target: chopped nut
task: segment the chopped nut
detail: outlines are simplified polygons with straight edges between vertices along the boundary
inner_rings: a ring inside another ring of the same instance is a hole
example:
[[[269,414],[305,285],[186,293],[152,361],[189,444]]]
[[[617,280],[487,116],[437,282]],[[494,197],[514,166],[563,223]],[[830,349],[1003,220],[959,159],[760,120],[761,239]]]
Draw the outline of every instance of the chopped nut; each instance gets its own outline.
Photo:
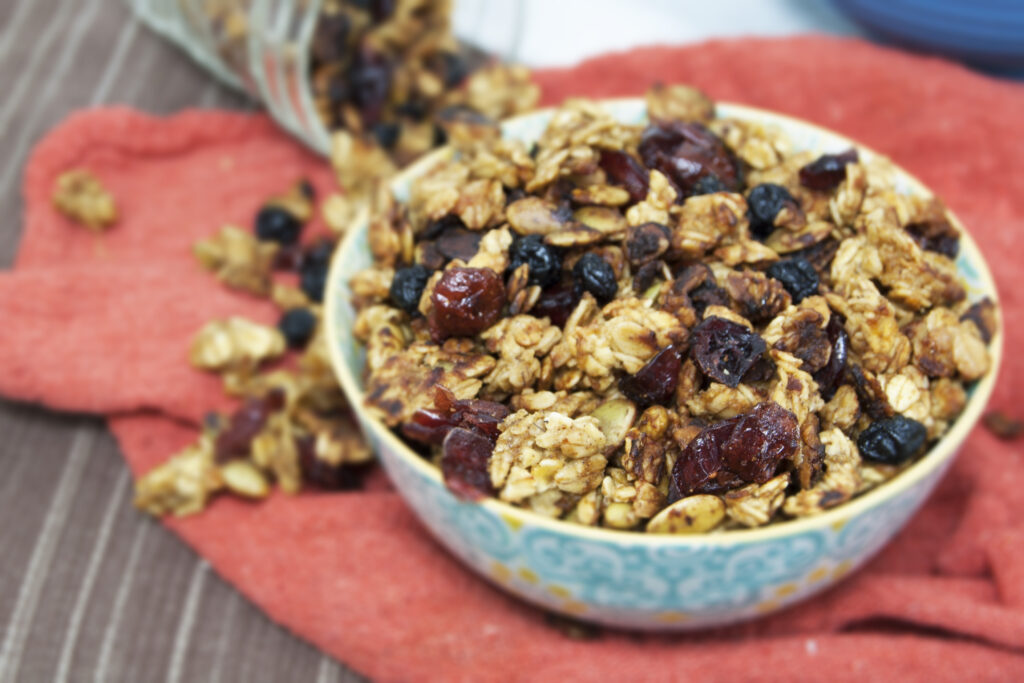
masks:
[[[688,534],[708,532],[718,526],[725,517],[726,507],[720,498],[712,495],[700,494],[680,499],[666,507],[648,522],[646,529],[648,533]]]
[[[109,227],[117,220],[117,210],[113,196],[91,172],[85,169],[73,169],[62,173],[56,179],[52,197],[53,206],[68,218],[94,231],[100,231]]]
[[[251,232],[232,226],[225,226],[218,234],[213,237],[197,242],[193,249],[195,256],[203,267],[212,272],[223,283],[229,287],[261,296],[269,293],[271,289],[271,275],[273,260],[278,248],[276,244],[257,240]]]

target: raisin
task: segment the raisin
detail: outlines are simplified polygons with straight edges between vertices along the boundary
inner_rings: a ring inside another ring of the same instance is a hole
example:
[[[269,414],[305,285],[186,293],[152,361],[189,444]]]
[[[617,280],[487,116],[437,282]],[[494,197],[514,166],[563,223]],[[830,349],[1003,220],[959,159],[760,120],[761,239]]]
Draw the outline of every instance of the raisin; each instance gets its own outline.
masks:
[[[691,196],[695,196],[729,191],[718,177],[712,174],[708,174],[701,177],[695,182],[691,190]]]
[[[461,428],[454,428],[446,436],[443,443],[440,465],[446,486],[457,498],[470,501],[478,500],[494,494],[488,468],[488,462],[494,446],[491,440],[477,432]]]
[[[634,274],[633,279],[633,288],[635,292],[642,294],[658,280],[665,278],[666,266],[665,262],[660,260],[656,260],[647,263],[639,267]]]
[[[526,263],[529,267],[528,284],[547,287],[559,281],[562,267],[562,260],[556,248],[544,243],[542,235],[529,235],[515,239],[509,251],[509,257],[510,261],[509,270],[512,271]]]
[[[629,193],[631,202],[638,202],[643,200],[648,192],[648,173],[636,159],[624,152],[612,150],[602,150],[599,163],[611,182],[624,188]]]
[[[799,206],[796,201],[784,186],[772,183],[764,183],[753,187],[747,195],[748,213],[751,233],[757,238],[765,238],[775,230],[774,222],[779,212],[786,206],[795,207]]]
[[[431,336],[438,343],[451,336],[472,336],[492,326],[499,319],[505,300],[505,287],[500,277],[489,269],[456,267],[446,270],[431,294],[432,307],[428,320]]]
[[[613,268],[607,261],[595,253],[590,252],[583,255],[576,263],[573,268],[573,275],[577,283],[582,289],[591,293],[601,304],[609,301],[614,297],[618,289],[618,285]]]
[[[808,296],[812,296],[818,293],[819,280],[818,273],[810,262],[802,258],[796,257],[775,262],[767,269],[767,273],[770,277],[779,281],[791,295],[794,304],[798,303]]]
[[[449,226],[435,239],[435,245],[438,251],[447,259],[457,259],[468,261],[476,255],[482,236],[479,232],[471,231],[464,227]]]
[[[565,283],[559,283],[543,290],[537,302],[530,313],[536,317],[547,317],[554,326],[562,327],[578,304],[580,299],[580,294],[573,285]]]
[[[676,345],[670,345],[656,354],[636,374],[620,377],[618,384],[619,388],[625,396],[643,408],[650,405],[667,403],[675,393],[682,362],[682,352]]]
[[[691,356],[699,368],[705,375],[730,387],[735,388],[749,369],[754,365],[766,349],[766,344],[760,336],[743,325],[715,316],[711,316],[703,321],[693,329],[691,343]]]
[[[264,397],[248,397],[231,416],[225,429],[216,436],[214,447],[215,458],[221,462],[235,458],[248,456],[252,439],[262,430],[271,413],[278,411],[284,406],[284,392],[276,389],[268,392]]]
[[[671,231],[669,227],[656,222],[648,222],[635,226],[629,227],[624,243],[625,253],[631,265],[638,266],[651,262],[667,252],[671,242]]]
[[[278,206],[265,206],[259,210],[255,219],[255,234],[259,240],[274,242],[283,245],[291,245],[298,242],[303,227],[301,221],[290,212]]]
[[[400,308],[410,315],[415,315],[418,311],[419,304],[423,291],[431,273],[427,268],[419,264],[408,267],[398,269],[395,273],[389,290],[390,300],[396,307]]]
[[[858,437],[857,445],[862,457],[889,465],[899,465],[905,463],[925,445],[927,435],[926,428],[919,422],[901,415],[895,415],[888,418],[877,420],[869,425]]]
[[[780,463],[797,451],[800,441],[799,425],[795,415],[774,402],[766,401],[757,405],[747,413],[704,427],[685,447],[672,469],[670,498],[677,498],[695,493],[715,493],[748,483],[764,483],[773,477]]]
[[[849,337],[844,328],[842,317],[838,314],[833,312],[826,328],[826,333],[831,346],[829,358],[824,367],[814,373],[813,377],[818,385],[822,397],[826,402],[832,399],[844,376],[847,362],[849,347]]]
[[[859,157],[856,149],[852,148],[840,154],[826,154],[802,167],[799,171],[799,178],[802,185],[810,189],[820,191],[831,191],[841,183],[846,177],[846,165],[857,162]]]
[[[729,190],[739,189],[741,178],[739,164],[719,138],[700,123],[672,122],[662,126],[650,126],[644,131],[638,149],[646,168],[659,170],[670,179],[680,193],[680,198],[691,195],[697,183],[702,177],[713,175]]]
[[[282,333],[289,347],[295,349],[302,348],[306,346],[316,330],[317,318],[308,308],[296,308],[287,311],[283,314],[278,323],[278,328]]]

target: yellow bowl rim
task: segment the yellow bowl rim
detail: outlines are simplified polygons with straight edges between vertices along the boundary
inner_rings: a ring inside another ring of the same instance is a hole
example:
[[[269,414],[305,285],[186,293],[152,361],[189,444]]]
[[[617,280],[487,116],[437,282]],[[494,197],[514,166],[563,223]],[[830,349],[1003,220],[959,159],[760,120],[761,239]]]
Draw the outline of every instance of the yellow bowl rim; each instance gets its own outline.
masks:
[[[1002,358],[1003,334],[1002,318],[996,286],[986,261],[973,238],[950,209],[948,215],[961,234],[960,249],[976,269],[985,294],[997,305],[998,327],[989,345],[991,365],[988,373],[979,380],[963,411],[949,431],[920,459],[891,480],[851,500],[821,514],[750,529],[731,530],[718,533],[685,535],[651,534],[636,530],[627,531],[586,526],[549,518],[491,497],[466,505],[481,505],[493,514],[517,525],[529,525],[590,540],[629,545],[645,545],[730,546],[745,542],[765,541],[824,529],[839,524],[910,489],[953,457],[980,417],[992,393]],[[354,221],[333,257],[329,273],[325,303],[329,354],[336,375],[362,424],[371,426],[378,441],[385,444],[410,467],[446,490],[439,468],[417,454],[384,424],[365,410],[363,390],[349,371],[339,349],[338,323],[336,319],[338,283],[346,254],[353,250],[358,234],[367,227],[368,213],[364,211]],[[729,116],[748,120],[773,119],[806,128],[879,157],[885,156],[866,146],[828,129],[798,118],[759,108],[728,102],[719,102],[730,110]],[[454,153],[449,146],[430,153],[401,171],[390,182],[391,188],[421,174]],[[893,168],[905,177],[915,192],[931,197],[933,193],[918,179],[894,162]],[[621,104],[636,105],[644,98],[628,97],[594,100],[598,105]],[[551,114],[557,107],[548,107],[510,119],[506,123]]]

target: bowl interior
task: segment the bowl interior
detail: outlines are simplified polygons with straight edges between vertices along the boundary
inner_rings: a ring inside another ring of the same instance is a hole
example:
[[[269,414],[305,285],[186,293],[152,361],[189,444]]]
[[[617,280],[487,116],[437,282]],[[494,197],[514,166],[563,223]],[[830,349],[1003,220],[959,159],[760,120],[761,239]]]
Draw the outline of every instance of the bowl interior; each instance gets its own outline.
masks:
[[[963,413],[927,454],[893,480],[821,515],[773,524],[763,528],[694,536],[669,536],[629,533],[600,528],[584,527],[550,519],[492,498],[479,503],[498,515],[567,533],[611,540],[629,539],[631,543],[713,544],[797,533],[842,521],[903,492],[946,463],[953,456],[981,414],[993,388],[1001,360],[1002,338],[1001,325],[989,346],[993,364],[989,373],[968,389],[969,399]],[[363,409],[363,371],[365,352],[352,336],[355,317],[348,283],[353,274],[372,265],[368,239],[366,214],[358,219],[335,254],[328,280],[325,306],[328,342],[335,373],[374,443],[384,442],[410,466],[431,480],[441,483],[440,471],[409,448],[393,432]],[[798,119],[742,105],[718,103],[718,116],[750,120],[779,127],[789,138],[795,151],[839,152],[854,146],[866,162],[879,154],[836,133]],[[957,218],[951,214],[952,220],[963,236],[956,264],[971,301],[987,296],[998,303],[994,282],[978,247]],[[540,137],[553,110],[543,110],[508,120],[503,126],[503,136],[529,143]],[[400,201],[408,198],[412,181],[452,154],[450,149],[441,149],[406,168],[392,182],[392,192]],[[601,101],[604,108],[623,123],[646,123],[646,105],[642,97]],[[932,193],[917,179],[896,166],[896,189],[902,193],[927,196]]]

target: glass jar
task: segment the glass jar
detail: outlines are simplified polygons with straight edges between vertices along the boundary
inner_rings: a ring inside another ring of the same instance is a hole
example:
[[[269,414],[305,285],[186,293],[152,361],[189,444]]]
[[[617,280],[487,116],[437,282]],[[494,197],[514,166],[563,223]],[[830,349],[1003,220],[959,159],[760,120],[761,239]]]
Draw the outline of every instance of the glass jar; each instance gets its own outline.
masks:
[[[126,0],[136,15],[153,30],[176,43],[201,65],[225,83],[260,100],[278,123],[317,152],[327,155],[330,147],[330,133],[317,113],[310,81],[310,48],[322,4],[321,0]],[[456,36],[505,59],[513,56],[519,40],[523,11],[521,3],[497,2],[490,0],[460,0],[454,5],[453,24]]]

